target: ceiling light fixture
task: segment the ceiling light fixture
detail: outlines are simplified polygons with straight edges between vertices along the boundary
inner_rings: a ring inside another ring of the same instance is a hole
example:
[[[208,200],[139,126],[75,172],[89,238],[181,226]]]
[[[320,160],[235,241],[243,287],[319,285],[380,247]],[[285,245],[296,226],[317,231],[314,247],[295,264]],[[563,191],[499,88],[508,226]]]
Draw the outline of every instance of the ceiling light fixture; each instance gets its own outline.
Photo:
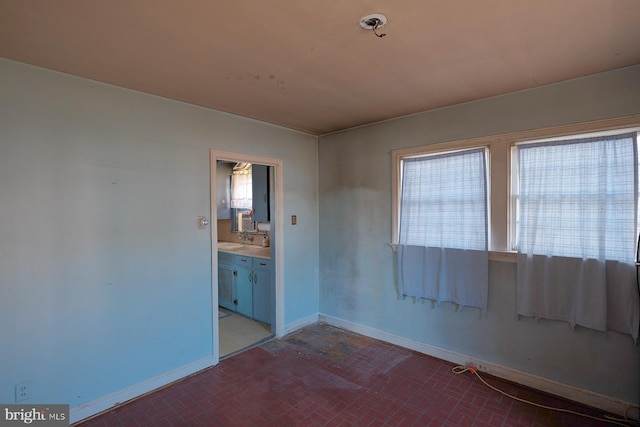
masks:
[[[372,30],[377,37],[383,37],[387,34],[377,34],[376,30],[383,27],[387,22],[387,19],[385,15],[379,14],[370,14],[360,19],[360,26],[365,29]]]

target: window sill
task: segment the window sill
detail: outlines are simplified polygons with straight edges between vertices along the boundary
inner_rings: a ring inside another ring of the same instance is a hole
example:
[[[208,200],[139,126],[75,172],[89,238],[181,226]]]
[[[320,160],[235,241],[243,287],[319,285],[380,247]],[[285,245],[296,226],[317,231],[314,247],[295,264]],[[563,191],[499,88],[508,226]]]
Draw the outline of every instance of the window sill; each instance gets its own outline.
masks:
[[[489,251],[489,260],[492,261],[512,263],[516,263],[517,257],[517,252],[513,251],[498,251],[492,250],[494,251]],[[397,252],[398,244],[396,243],[387,243],[392,248],[393,252]]]
[[[489,260],[494,261],[512,263],[516,263],[517,259],[517,252],[513,251],[489,251]]]

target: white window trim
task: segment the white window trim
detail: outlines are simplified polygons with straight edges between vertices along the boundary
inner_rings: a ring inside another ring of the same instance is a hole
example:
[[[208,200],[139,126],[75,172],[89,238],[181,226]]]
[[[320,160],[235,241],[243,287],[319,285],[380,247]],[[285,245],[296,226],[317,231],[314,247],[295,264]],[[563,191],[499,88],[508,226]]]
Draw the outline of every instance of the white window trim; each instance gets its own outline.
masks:
[[[516,262],[516,252],[511,250],[511,151],[513,145],[527,141],[561,137],[592,132],[611,131],[640,126],[640,114],[629,116],[516,132],[433,144],[392,150],[391,154],[392,182],[392,235],[390,244],[394,251],[397,249],[399,230],[400,206],[399,200],[401,179],[400,161],[405,158],[477,147],[489,147],[489,198],[490,261]]]

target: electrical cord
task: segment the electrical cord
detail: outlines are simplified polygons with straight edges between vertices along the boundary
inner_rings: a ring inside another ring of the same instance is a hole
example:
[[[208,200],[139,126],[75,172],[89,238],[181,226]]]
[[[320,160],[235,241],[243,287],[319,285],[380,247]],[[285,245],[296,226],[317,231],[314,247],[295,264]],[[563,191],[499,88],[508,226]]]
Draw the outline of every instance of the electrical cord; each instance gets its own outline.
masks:
[[[514,396],[495,387],[485,381],[479,374],[476,367],[470,366],[456,366],[452,368],[452,372],[457,375],[469,372],[473,373],[484,385],[497,392],[505,396],[520,402],[535,406],[544,409],[571,414],[579,416],[626,427],[633,426],[640,426],[640,422],[628,419],[627,418],[627,411],[634,407],[627,408],[624,415],[625,419],[607,416],[603,418],[593,416],[566,409],[553,407],[532,402],[525,399]]]
[[[572,414],[578,416],[622,426],[626,427],[635,426],[640,426],[640,421],[632,420],[628,418],[627,414],[630,409],[640,409],[640,407],[635,406],[631,406],[624,411],[624,418],[620,418],[606,415],[602,418],[589,415],[566,409],[548,406],[529,401],[525,399],[514,396],[495,387],[485,381],[479,374],[477,368],[470,366],[463,366],[459,365],[452,368],[452,372],[457,375],[469,372],[473,373],[484,385],[497,392],[505,396],[520,402],[541,408],[553,411]],[[640,295],[640,235],[637,241],[635,267],[636,265],[636,283],[639,297]]]
[[[375,35],[380,38],[386,36],[386,33],[379,34],[375,31],[377,30],[381,22],[380,19],[376,18],[374,18],[375,20],[375,24],[373,28],[372,29]]]

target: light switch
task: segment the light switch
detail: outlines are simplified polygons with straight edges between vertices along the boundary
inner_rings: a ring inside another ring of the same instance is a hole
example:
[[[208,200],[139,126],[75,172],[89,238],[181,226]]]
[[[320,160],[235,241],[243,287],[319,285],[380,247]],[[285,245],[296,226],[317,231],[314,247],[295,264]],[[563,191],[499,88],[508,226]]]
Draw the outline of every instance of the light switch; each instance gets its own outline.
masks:
[[[296,225],[297,223],[297,216],[295,215],[291,215],[291,223],[292,225]]]

